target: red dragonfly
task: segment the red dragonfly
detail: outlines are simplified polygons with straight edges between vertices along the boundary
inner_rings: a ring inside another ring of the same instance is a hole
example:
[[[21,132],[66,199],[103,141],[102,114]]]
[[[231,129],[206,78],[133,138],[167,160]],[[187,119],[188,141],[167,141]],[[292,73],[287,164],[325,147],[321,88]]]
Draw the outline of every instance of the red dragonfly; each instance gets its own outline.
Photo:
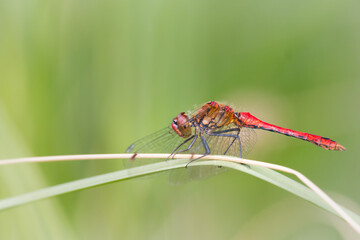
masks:
[[[252,129],[260,129],[274,132],[293,137],[310,142],[327,150],[343,151],[347,149],[331,139],[307,133],[284,128],[273,125],[260,120],[247,112],[236,112],[229,106],[212,101],[210,101],[194,112],[187,114],[183,112],[177,115],[173,120],[171,126],[165,128],[133,143],[125,152],[142,153],[171,153],[169,158],[179,153],[202,154],[202,157],[210,154],[219,155],[227,155],[243,157],[248,154],[256,142],[256,132]],[[190,163],[198,159],[191,159]]]

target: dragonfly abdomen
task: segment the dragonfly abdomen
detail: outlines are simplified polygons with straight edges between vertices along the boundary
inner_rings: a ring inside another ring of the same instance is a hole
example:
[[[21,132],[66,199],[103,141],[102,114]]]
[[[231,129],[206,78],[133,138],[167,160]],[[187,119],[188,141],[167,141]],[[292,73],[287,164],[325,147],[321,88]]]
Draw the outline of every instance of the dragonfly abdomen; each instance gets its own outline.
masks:
[[[334,141],[328,138],[323,137],[316,135],[306,133],[284,128],[271,124],[265,122],[258,119],[247,112],[242,112],[238,113],[234,113],[237,118],[237,121],[235,121],[235,124],[244,127],[259,129],[275,132],[285,135],[308,141],[316,145],[328,150],[344,151],[346,148]]]

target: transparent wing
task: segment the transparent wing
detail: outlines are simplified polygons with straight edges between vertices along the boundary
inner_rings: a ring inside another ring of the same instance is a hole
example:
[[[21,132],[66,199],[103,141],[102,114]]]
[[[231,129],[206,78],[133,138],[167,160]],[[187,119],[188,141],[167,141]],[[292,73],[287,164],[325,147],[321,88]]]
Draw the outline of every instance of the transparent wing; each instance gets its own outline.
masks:
[[[205,138],[207,142],[210,149],[212,155],[226,155],[238,157],[244,157],[248,155],[253,148],[256,143],[257,138],[256,134],[254,130],[250,128],[239,128],[232,124],[218,129],[211,133],[214,135],[206,135]],[[236,135],[240,138],[235,138]],[[224,136],[218,136],[222,134]]]
[[[137,141],[130,145],[126,151],[128,153],[170,153],[185,140],[179,136],[173,131],[171,127],[166,127]],[[125,167],[128,168],[161,161],[161,159],[138,159],[136,158],[125,162]]]
[[[210,149],[210,154],[217,155],[225,155],[240,157],[240,151],[242,157],[246,156],[252,149],[256,142],[256,134],[253,129],[245,128],[239,128],[232,124],[218,129],[211,134],[205,134],[203,135]],[[205,148],[199,136],[194,143],[195,137],[185,143],[186,139],[180,137],[173,131],[171,127],[167,127],[156,132],[137,141],[130,145],[126,152],[135,153],[168,153],[172,153],[180,144],[184,143],[181,147],[176,150],[179,151],[189,149],[190,144],[194,144],[191,148],[183,153],[198,154],[205,154]],[[192,167],[191,164],[185,169],[173,170],[170,176],[170,182],[175,184],[182,183],[190,179],[203,179],[223,172],[227,169],[214,166],[196,166]],[[138,159],[135,157],[134,159],[125,161],[125,167],[128,168],[142,165],[160,161],[159,159]]]
[[[237,138],[229,136],[216,136],[205,134],[204,137],[208,145],[210,150],[210,154],[215,155],[224,155],[225,151],[227,153],[225,155],[240,157],[240,145],[241,147],[242,158],[243,157],[250,153],[250,152],[256,143],[257,138],[256,134],[254,130],[249,128],[237,128],[241,131],[233,131],[222,133],[220,134],[225,134],[230,135],[239,136],[239,141]],[[177,169],[172,171],[169,176],[169,182],[173,184],[181,184],[189,180],[198,180],[207,178],[227,171],[227,168],[215,166],[196,166],[192,167],[190,163],[186,169]],[[201,154],[205,153],[205,149],[199,137],[192,149],[183,153],[192,153]],[[235,127],[230,125],[216,130],[215,132],[221,132],[236,128]],[[186,149],[186,146],[181,149]],[[188,146],[190,143],[185,144]]]

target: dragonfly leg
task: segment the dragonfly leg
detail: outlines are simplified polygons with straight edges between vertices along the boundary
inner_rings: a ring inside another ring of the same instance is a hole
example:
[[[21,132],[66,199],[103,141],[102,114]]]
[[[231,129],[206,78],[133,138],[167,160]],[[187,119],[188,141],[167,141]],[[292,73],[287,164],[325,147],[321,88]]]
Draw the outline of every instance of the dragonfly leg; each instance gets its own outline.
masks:
[[[239,134],[240,130],[239,127],[237,130],[233,130],[233,131],[237,131],[237,133],[236,135],[232,134],[223,134],[215,132],[209,134],[209,135],[214,136],[228,137],[232,137],[234,138],[230,145],[229,146],[226,150],[224,154],[225,155],[230,148],[232,146],[236,139],[238,140],[239,144],[240,158],[242,158],[242,157],[241,140],[238,134]],[[250,169],[250,166],[246,164],[241,163],[241,164],[249,167]],[[224,130],[224,132],[226,131],[228,132],[232,132],[230,131]],[[220,131],[218,132],[223,132],[221,131]],[[230,130],[229,128],[228,130]]]
[[[199,135],[194,135],[192,136],[181,143],[180,145],[175,148],[169,156],[168,159],[175,155],[175,154],[186,151],[190,150],[195,142],[198,136]],[[191,143],[187,149],[178,151],[177,150],[186,143],[192,139],[193,139],[194,137],[194,139]]]
[[[210,154],[210,149],[205,139],[201,134],[200,132],[200,138],[205,149],[205,153],[201,156],[197,158],[193,159],[191,159],[186,165],[185,167],[186,169],[188,165],[193,162],[206,156]]]
[[[222,131],[216,131],[209,134],[209,135],[214,136],[231,137],[235,138],[233,140],[224,153],[225,156],[226,154],[237,138],[239,145],[240,158],[242,158],[241,140],[239,136],[240,130],[240,128],[232,128],[234,129],[229,129]],[[228,132],[237,132],[235,136],[235,134],[222,134]]]
[[[232,128],[230,129],[218,131],[214,131],[211,133],[222,133],[233,132],[237,131],[238,133],[240,130],[240,128]]]
[[[198,135],[195,135],[193,136],[189,139],[185,141],[181,144],[172,152],[170,156],[174,155],[172,156],[174,156],[179,153],[183,152],[188,151],[192,148],[198,137]],[[178,149],[184,144],[190,140],[191,139],[194,138],[192,142],[190,144],[187,149],[176,151]]]

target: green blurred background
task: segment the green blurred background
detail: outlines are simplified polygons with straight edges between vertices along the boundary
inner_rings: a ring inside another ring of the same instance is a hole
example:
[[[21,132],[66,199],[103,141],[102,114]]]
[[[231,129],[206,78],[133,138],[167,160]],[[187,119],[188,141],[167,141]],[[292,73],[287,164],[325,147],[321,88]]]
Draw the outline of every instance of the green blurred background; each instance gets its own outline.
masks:
[[[134,0],[70,1],[0,0],[0,158],[68,154],[121,153],[135,140],[168,125],[175,115],[210,100],[224,101],[271,123],[332,138],[348,148],[346,152],[330,152],[305,142],[271,133],[258,131],[258,143],[248,158],[284,165],[301,171],[338,201],[359,213],[360,192],[358,184],[360,177],[359,144],[360,96],[360,2],[355,0],[335,1],[270,1],[158,0],[150,1]],[[0,212],[0,239],[355,239],[354,233],[344,222],[307,202],[269,184],[246,174],[231,171],[206,180],[192,182],[179,186],[168,185],[166,175],[159,175],[141,180],[129,180],[65,195]],[[14,165],[0,167],[0,199],[72,180],[122,169],[121,160],[97,161]]]

